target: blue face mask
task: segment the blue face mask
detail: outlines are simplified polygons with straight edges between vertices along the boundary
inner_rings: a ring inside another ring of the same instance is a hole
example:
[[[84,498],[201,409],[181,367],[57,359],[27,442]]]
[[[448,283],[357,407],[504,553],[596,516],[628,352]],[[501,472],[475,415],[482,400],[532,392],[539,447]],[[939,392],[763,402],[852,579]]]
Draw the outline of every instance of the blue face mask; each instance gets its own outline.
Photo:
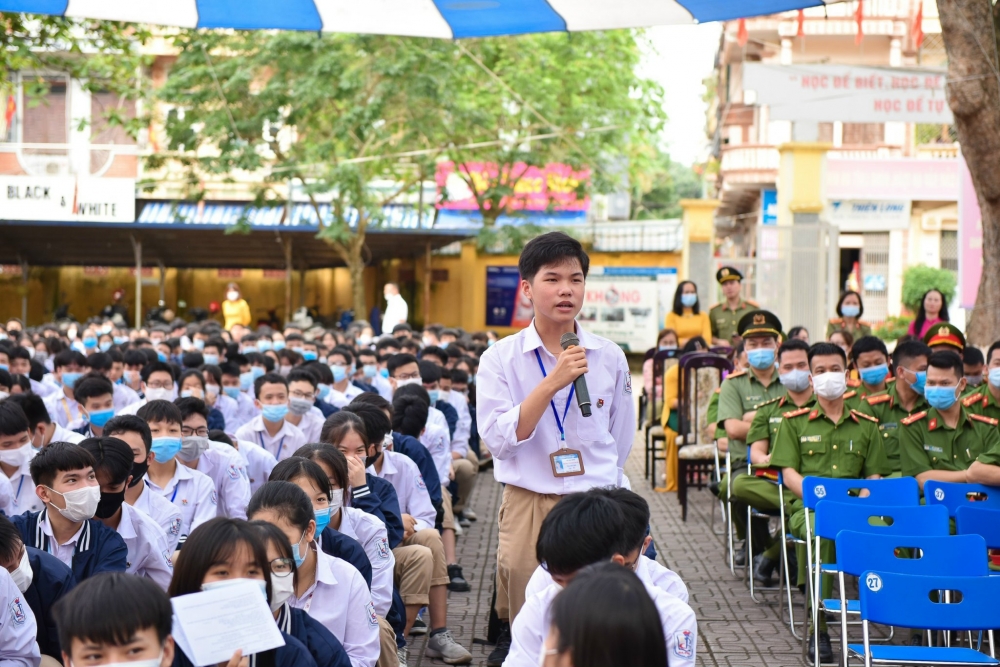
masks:
[[[338,383],[344,380],[346,376],[346,367],[338,365],[331,365],[330,367],[334,379],[334,383]]]
[[[282,351],[285,347],[285,341],[281,340],[272,342],[272,346],[273,350],[278,351]]]
[[[112,409],[97,411],[91,411],[89,414],[89,421],[91,425],[101,428],[103,428],[108,421],[115,415],[115,411],[112,407]]]
[[[303,359],[306,361],[313,361],[318,359],[318,352],[311,350],[304,350],[302,353]]]
[[[9,372],[9,365],[5,364],[0,364],[0,370],[7,371]]]
[[[115,336],[113,339],[115,344],[117,345],[121,345],[127,343],[129,339],[128,338],[127,336]]]
[[[363,368],[363,372],[365,377],[370,379],[375,377],[378,373],[378,369],[377,365],[370,364],[366,364]]]
[[[62,372],[62,384],[66,387],[72,389],[77,381],[83,376],[83,373],[75,372]]]
[[[203,357],[205,364],[212,365],[219,365],[219,354],[214,354],[208,353],[210,354],[203,354]]]
[[[775,358],[775,353],[774,349],[768,348],[757,348],[759,349],[747,350],[747,354],[749,363],[754,369],[763,370],[774,366]]]
[[[881,384],[885,379],[888,373],[888,368],[886,364],[882,364],[875,366],[860,370],[860,376],[862,381],[869,386],[875,386]]]
[[[916,394],[924,395],[926,379],[926,371],[919,371],[915,372],[904,369],[907,373],[915,374],[915,381],[909,383],[912,389]]]
[[[697,300],[697,294],[681,294],[681,302],[684,307],[692,308],[696,304]]]
[[[444,342],[440,342],[439,346],[441,349],[445,349],[448,347],[449,343],[449,341],[442,341]]]
[[[263,376],[266,372],[265,368],[258,366],[253,366],[250,372],[252,376],[253,380]]]
[[[952,407],[957,399],[956,386],[932,386],[924,388],[924,394],[930,406],[938,410],[946,410]]]
[[[86,348],[91,349],[97,346],[98,342],[97,338],[92,336],[88,336],[83,338],[83,344]]]
[[[379,375],[385,379],[389,379],[389,372],[387,368],[384,368],[379,370]]]
[[[241,393],[241,389],[238,387],[226,386],[222,388],[224,394],[229,397],[233,399],[237,399]]]
[[[193,342],[194,348],[199,351],[203,350],[205,346],[205,340],[201,339],[195,339]]]
[[[162,464],[170,461],[181,449],[183,440],[179,437],[158,437],[152,439],[151,451],[154,453],[154,457],[157,462]]]
[[[108,341],[104,341],[106,342],[101,342],[98,346],[101,352],[107,352],[112,346],[112,342]]]
[[[262,415],[265,420],[275,423],[282,421],[285,417],[288,411],[288,404],[279,404],[277,405],[262,405]]]
[[[675,350],[679,349],[677,345],[662,345],[657,347],[659,351]]]
[[[853,318],[857,318],[860,314],[860,307],[853,305],[841,305],[841,312],[844,317]]]
[[[168,355],[161,351],[157,351],[157,356],[159,361],[165,363],[168,361]]]
[[[243,391],[249,391],[253,384],[254,376],[252,371],[248,371],[248,372],[240,374],[240,389]]]
[[[991,386],[996,387],[1000,387],[1000,368],[991,368],[988,372],[988,381]]]
[[[430,397],[430,401],[432,406],[438,402],[440,393],[438,389],[434,389],[428,391]]]
[[[257,349],[262,352],[267,351],[272,349],[272,345],[271,341],[265,340],[259,340],[257,344]]]
[[[318,396],[320,400],[324,399],[329,395],[331,388],[329,385],[321,383],[318,386],[319,393]]]
[[[495,343],[496,341],[492,339],[489,339],[487,345],[488,347],[492,347]]]
[[[317,534],[321,534],[329,524],[331,519],[331,508],[327,506],[327,508],[315,510],[316,532]]]
[[[301,567],[305,560],[305,556],[300,554],[300,546],[302,538],[300,536],[300,541],[292,545],[292,554],[297,568]],[[303,535],[304,538],[304,532]]]
[[[243,355],[244,354],[250,353],[254,352],[258,352],[258,348],[254,345],[248,345],[242,348]]]

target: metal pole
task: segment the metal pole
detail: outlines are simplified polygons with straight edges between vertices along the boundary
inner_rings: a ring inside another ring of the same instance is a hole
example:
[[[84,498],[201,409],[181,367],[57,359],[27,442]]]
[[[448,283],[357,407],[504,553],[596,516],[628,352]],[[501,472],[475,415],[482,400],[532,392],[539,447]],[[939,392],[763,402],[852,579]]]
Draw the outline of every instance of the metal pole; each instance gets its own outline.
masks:
[[[21,318],[22,326],[27,327],[28,325],[28,294],[29,272],[29,266],[27,260],[21,257],[22,288],[21,311]]]
[[[430,312],[431,291],[432,273],[432,250],[431,243],[427,241],[425,256],[425,271],[423,308],[424,314],[424,326],[429,326],[431,317]]]
[[[290,322],[292,318],[292,311],[293,307],[292,300],[292,285],[293,263],[292,255],[293,245],[293,239],[290,237],[286,239],[282,239],[285,253],[285,323]]]
[[[158,305],[162,307],[165,305],[165,275],[166,269],[162,260],[158,260],[159,276],[159,294]]]
[[[136,265],[135,288],[135,328],[141,328],[142,321],[142,243],[134,235],[130,236],[133,247]]]
[[[299,274],[300,291],[299,306],[300,308],[306,306],[306,288],[307,268],[304,264],[300,269]]]

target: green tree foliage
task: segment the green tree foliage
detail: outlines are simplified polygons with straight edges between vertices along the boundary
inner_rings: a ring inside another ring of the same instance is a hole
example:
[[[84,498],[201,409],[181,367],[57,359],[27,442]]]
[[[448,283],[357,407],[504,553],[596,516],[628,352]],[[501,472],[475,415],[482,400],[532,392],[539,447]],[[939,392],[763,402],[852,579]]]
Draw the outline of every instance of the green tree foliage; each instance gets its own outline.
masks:
[[[922,296],[930,289],[937,289],[942,293],[950,305],[955,295],[957,281],[955,273],[949,270],[930,267],[925,265],[914,265],[907,268],[903,273],[902,304],[912,312],[916,313],[920,305]]]
[[[699,198],[702,194],[702,184],[699,176],[691,169],[671,160],[666,153],[658,152],[657,157],[651,168],[637,175],[633,180],[632,215],[633,219],[668,219],[681,217],[682,211],[678,201],[685,198]]]

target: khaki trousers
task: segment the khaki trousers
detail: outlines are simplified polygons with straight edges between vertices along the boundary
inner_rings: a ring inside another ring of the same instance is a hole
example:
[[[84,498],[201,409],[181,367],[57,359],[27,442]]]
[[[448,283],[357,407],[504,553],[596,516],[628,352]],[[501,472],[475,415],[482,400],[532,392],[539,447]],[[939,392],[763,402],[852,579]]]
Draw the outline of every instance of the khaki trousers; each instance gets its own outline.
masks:
[[[380,655],[376,663],[376,667],[399,667],[395,632],[391,626],[383,617],[378,616],[379,627]]]
[[[499,544],[497,550],[497,589],[496,610],[500,619],[512,622],[524,604],[526,586],[538,563],[536,559],[536,543],[541,523],[561,497],[557,494],[540,494],[508,484],[504,490],[498,517]]]
[[[457,513],[461,512],[464,508],[474,488],[476,479],[479,471],[478,463],[474,463],[468,458],[457,459],[452,461],[452,466],[457,486],[457,500],[454,504],[453,511]]]
[[[395,563],[394,575],[396,586],[405,605],[420,605],[425,606],[429,604],[429,590],[432,586],[449,584],[449,580],[443,545],[439,532],[433,529],[423,529],[415,533],[394,549]]]

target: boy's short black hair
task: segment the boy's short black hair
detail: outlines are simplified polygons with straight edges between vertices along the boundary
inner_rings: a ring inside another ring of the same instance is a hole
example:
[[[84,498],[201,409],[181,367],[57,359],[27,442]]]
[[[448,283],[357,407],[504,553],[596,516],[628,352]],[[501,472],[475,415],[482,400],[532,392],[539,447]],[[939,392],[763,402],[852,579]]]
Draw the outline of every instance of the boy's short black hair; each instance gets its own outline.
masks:
[[[839,356],[846,366],[847,360],[846,354],[840,346],[827,342],[819,342],[814,344],[809,348],[808,359],[810,366],[814,357],[819,356]]]
[[[74,398],[76,402],[82,405],[90,398],[95,398],[108,395],[113,397],[114,393],[114,387],[112,383],[109,379],[97,372],[90,372],[82,378],[74,385],[73,390]]]
[[[422,349],[420,353],[420,359],[430,356],[434,357],[440,360],[442,365],[447,364],[448,358],[448,354],[446,350],[438,346],[432,346],[428,346]]]
[[[93,458],[95,471],[104,470],[110,475],[112,485],[122,484],[127,480],[132,471],[134,458],[131,447],[119,438],[108,436],[88,438],[79,443],[79,447],[85,449]]]
[[[346,412],[350,412],[360,417],[364,423],[367,436],[370,443],[381,447],[385,435],[392,432],[392,425],[389,419],[381,409],[373,405],[357,402],[353,402],[341,409]]]
[[[809,348],[809,344],[799,339],[791,338],[780,345],[776,357],[780,364],[781,357],[784,352],[793,351],[797,350],[806,352],[808,357]]]
[[[150,429],[146,421],[142,418],[136,415],[117,415],[107,422],[103,428],[103,434],[106,436],[112,436],[119,435],[130,432],[134,432],[139,434],[145,446],[146,454],[150,451],[152,443],[152,438]]]
[[[208,437],[210,441],[226,444],[232,447],[234,444],[231,438],[221,429],[213,429],[209,431]]]
[[[624,555],[641,547],[648,532],[650,521],[650,509],[647,501],[635,492],[623,488],[607,487],[594,489],[588,492],[607,497],[615,501],[623,512],[625,520],[621,527],[622,541],[619,547],[618,553]]]
[[[323,384],[332,385],[334,380],[331,369],[328,365],[315,360],[303,364],[295,370],[306,370],[315,375],[319,384]]]
[[[892,358],[894,368],[906,367],[907,363],[919,357],[929,358],[932,353],[931,349],[921,341],[912,339],[898,344],[893,351]]]
[[[563,496],[542,522],[536,544],[536,557],[549,573],[555,575],[570,575],[589,564],[609,560],[620,551],[622,542],[622,528],[627,521],[618,503],[605,495],[587,492],[579,492]]]
[[[398,349],[399,345],[398,341],[391,337],[384,337],[377,342],[375,347],[375,351],[380,354],[387,348],[393,348]]]
[[[151,374],[155,372],[165,372],[169,374],[172,380],[176,380],[176,375],[172,366],[164,362],[157,361],[148,364],[140,371],[140,375],[143,382],[147,382]]]
[[[123,363],[127,366],[145,366],[148,362],[146,355],[138,349],[130,349],[125,351],[123,358]]]
[[[974,366],[980,365],[985,363],[985,359],[983,353],[979,348],[970,345],[964,348],[963,353],[963,364]]]
[[[136,414],[139,418],[145,420],[147,424],[163,422],[182,425],[183,421],[180,410],[172,402],[165,400],[156,400],[148,402],[139,408]]]
[[[94,371],[109,371],[112,367],[112,358],[109,354],[101,352],[96,352],[87,357],[87,364],[90,369]]]
[[[53,369],[57,370],[75,363],[81,367],[87,367],[87,362],[86,357],[81,353],[72,349],[65,349],[57,354],[53,359]]]
[[[440,381],[442,377],[442,369],[438,365],[428,361],[420,361],[418,365],[421,377],[422,384],[432,384]]]
[[[66,653],[70,653],[73,639],[117,646],[126,646],[137,632],[150,628],[155,629],[159,643],[163,643],[172,630],[172,606],[165,592],[150,579],[120,572],[97,574],[81,582],[69,593],[57,601],[52,610],[52,616],[58,629],[61,646]]]
[[[239,378],[241,374],[240,366],[234,361],[228,361],[218,365],[222,376],[229,376]]]
[[[318,375],[309,369],[303,368],[293,368],[289,373],[287,377],[288,384],[299,381],[306,382],[312,385],[314,389],[319,385]]]
[[[387,411],[391,415],[393,411],[392,404],[378,393],[368,392],[364,392],[353,398],[350,404],[360,404],[371,405],[383,411]]]
[[[51,443],[40,451],[30,461],[30,474],[35,485],[43,485],[51,488],[58,472],[79,470],[94,466],[94,460],[90,453],[76,444],[65,442]]]
[[[941,350],[931,354],[928,360],[929,367],[945,370],[951,370],[960,381],[964,376],[964,368],[962,359],[956,351],[948,350]]]
[[[264,384],[279,384],[284,386],[287,391],[288,385],[288,380],[279,374],[275,373],[266,373],[254,380],[254,395],[259,398]]]
[[[51,424],[51,418],[42,398],[34,393],[23,393],[12,395],[3,401],[0,405],[7,404],[19,405],[26,416],[31,430],[35,429],[39,423]],[[0,434],[4,434],[2,428],[0,428]]]
[[[205,363],[203,354],[199,351],[194,350],[184,353],[182,359],[182,366],[187,369],[200,367]]]
[[[350,365],[354,363],[354,353],[349,348],[338,345],[331,350],[327,355],[328,362],[330,362],[330,358],[336,355],[343,356],[347,364]]]
[[[25,413],[19,405],[8,400],[0,402],[0,436],[12,436],[20,434],[30,430],[30,426],[29,421]]]
[[[561,264],[575,259],[579,262],[584,278],[589,272],[589,258],[581,243],[563,232],[554,231],[537,236],[526,244],[521,253],[518,263],[518,267],[521,279],[531,282],[541,268],[548,265]]]
[[[454,368],[450,370],[450,377],[453,383],[464,384],[469,384],[469,376],[467,372],[461,369]]]
[[[391,356],[386,363],[386,367],[390,375],[393,376],[396,369],[402,366],[412,363],[417,364],[418,362],[417,358],[413,355],[405,353],[400,353]]]
[[[182,421],[194,414],[198,414],[204,417],[208,421],[209,411],[207,404],[202,399],[195,397],[183,397],[175,399],[174,403],[177,407],[181,415]]]
[[[851,359],[856,363],[860,355],[864,353],[875,352],[880,352],[888,360],[889,354],[885,344],[879,337],[869,335],[863,336],[855,340],[851,348]]]

